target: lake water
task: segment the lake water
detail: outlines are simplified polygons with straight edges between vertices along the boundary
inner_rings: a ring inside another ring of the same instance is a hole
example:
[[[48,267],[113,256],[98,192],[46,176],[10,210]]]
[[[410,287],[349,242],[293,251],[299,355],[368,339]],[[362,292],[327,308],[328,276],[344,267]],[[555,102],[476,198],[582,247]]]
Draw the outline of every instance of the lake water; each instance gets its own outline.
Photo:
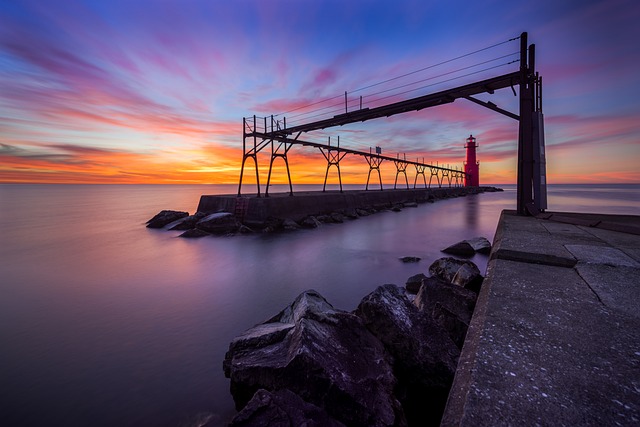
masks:
[[[208,238],[194,240],[175,238],[180,233],[146,229],[144,223],[161,209],[195,210],[201,194],[234,194],[236,186],[91,185],[0,185],[0,424],[8,426],[194,426],[202,417],[214,417],[222,426],[235,412],[221,364],[231,338],[275,314],[305,289],[315,288],[337,308],[353,310],[362,297],[383,283],[403,284],[409,276],[426,271],[431,262],[443,255],[438,250],[461,239],[482,235],[492,240],[501,209],[515,209],[515,186],[503,186],[506,191],[445,200],[397,212],[386,212],[339,224],[282,234]],[[549,191],[549,210],[629,214],[640,215],[640,185],[551,185]],[[410,255],[423,258],[418,264],[403,264],[397,258]],[[485,270],[487,256],[476,255],[472,260]],[[298,186],[298,190],[318,189],[312,186]]]

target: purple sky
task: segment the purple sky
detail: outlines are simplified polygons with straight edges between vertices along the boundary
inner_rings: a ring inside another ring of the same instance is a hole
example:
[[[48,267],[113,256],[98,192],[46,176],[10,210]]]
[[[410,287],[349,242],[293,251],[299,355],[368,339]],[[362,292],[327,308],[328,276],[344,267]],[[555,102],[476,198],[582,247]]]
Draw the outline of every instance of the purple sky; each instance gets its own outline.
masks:
[[[338,105],[348,91],[352,109],[363,95],[365,105],[373,106],[376,99],[406,90],[412,97],[518,69],[518,64],[504,65],[520,47],[517,40],[441,66],[413,72],[506,41],[526,30],[537,49],[537,68],[543,77],[545,125],[549,182],[640,182],[640,47],[640,2],[630,0],[570,1],[313,1],[120,0],[96,1],[0,1],[0,182],[236,182],[242,155],[242,116],[277,114],[334,96]],[[320,142],[340,135],[342,146],[364,150],[380,144],[386,154],[407,153],[407,158],[424,157],[429,162],[462,165],[464,140],[472,132],[480,145],[481,182],[515,183],[517,122],[462,99],[450,105],[308,135],[304,138]],[[296,147],[291,153],[293,175],[306,182],[322,181],[325,166],[319,152]],[[479,96],[517,113],[517,100],[508,89]],[[368,169],[361,158],[349,160],[347,181],[361,182]],[[301,114],[328,104],[318,104],[314,107],[285,113],[289,124],[308,117]],[[357,90],[410,72],[406,77],[365,89]],[[470,76],[435,84],[465,74]]]

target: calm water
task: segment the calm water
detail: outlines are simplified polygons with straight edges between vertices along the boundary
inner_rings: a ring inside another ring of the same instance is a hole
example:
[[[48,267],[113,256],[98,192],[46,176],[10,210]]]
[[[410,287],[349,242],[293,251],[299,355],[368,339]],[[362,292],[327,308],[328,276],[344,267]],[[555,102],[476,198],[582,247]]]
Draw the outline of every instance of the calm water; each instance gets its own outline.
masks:
[[[492,239],[501,209],[515,207],[515,187],[505,186],[506,191],[441,201],[398,212],[386,212],[337,225],[277,235],[255,235],[192,240],[175,238],[179,233],[145,229],[144,222],[164,208],[194,211],[201,194],[234,193],[235,186],[0,185],[0,424],[10,426],[62,425],[67,426],[192,426],[200,416],[214,416],[222,425],[235,412],[221,364],[229,342],[238,333],[272,316],[305,289],[315,288],[338,308],[353,310],[364,295],[383,283],[403,284],[410,275],[426,271],[429,264],[441,255],[439,249],[464,238],[480,235]],[[549,209],[589,212],[640,214],[640,185],[602,186],[550,186]],[[419,264],[402,264],[397,258],[406,255],[423,257]],[[473,260],[484,270],[487,258],[478,254]]]

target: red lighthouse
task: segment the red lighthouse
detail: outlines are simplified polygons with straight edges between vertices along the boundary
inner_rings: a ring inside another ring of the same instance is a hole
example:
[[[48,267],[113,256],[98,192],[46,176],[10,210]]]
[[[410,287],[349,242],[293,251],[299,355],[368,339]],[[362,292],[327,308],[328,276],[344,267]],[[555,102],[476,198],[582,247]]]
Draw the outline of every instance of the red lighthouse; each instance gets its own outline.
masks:
[[[466,139],[466,161],[464,162],[465,180],[465,187],[475,187],[479,186],[479,163],[476,158],[476,146],[477,148],[476,139],[471,134],[470,137]]]

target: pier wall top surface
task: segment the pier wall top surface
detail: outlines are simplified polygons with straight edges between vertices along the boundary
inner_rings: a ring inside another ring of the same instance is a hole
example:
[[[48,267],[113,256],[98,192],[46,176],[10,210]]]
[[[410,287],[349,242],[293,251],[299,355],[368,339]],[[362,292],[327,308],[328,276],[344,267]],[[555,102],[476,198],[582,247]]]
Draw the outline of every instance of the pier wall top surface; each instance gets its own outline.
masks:
[[[587,214],[556,214],[547,219],[518,216],[512,211],[504,211],[499,222],[485,280],[463,349],[443,420],[442,426],[550,425],[638,425],[640,421],[640,234],[640,217]]]

